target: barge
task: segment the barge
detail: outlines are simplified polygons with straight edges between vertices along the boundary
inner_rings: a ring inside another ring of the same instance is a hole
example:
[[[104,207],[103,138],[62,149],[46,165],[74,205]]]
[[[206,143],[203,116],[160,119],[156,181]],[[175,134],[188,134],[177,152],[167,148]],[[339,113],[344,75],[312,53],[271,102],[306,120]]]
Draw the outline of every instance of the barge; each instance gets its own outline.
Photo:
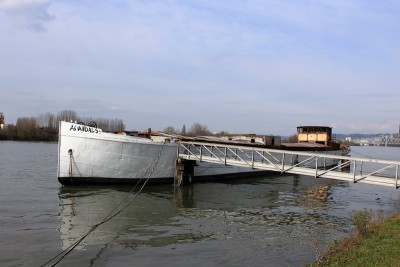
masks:
[[[332,128],[319,126],[301,126],[297,128],[297,143],[282,143],[280,136],[230,135],[219,137],[191,137],[154,132],[150,130],[144,133],[130,132],[113,133],[105,132],[98,128],[75,123],[60,121],[58,148],[58,167],[57,174],[59,182],[64,185],[75,184],[130,184],[140,182],[148,179],[148,183],[173,183],[177,170],[177,148],[179,141],[199,141],[251,146],[323,153],[334,155],[347,155],[349,151],[347,147],[342,147],[332,139]],[[203,162],[195,162],[193,174],[194,181],[207,181],[217,179],[228,179],[247,176],[263,175],[267,171],[257,170],[247,167],[229,166]],[[332,161],[328,165],[336,165],[338,161]]]

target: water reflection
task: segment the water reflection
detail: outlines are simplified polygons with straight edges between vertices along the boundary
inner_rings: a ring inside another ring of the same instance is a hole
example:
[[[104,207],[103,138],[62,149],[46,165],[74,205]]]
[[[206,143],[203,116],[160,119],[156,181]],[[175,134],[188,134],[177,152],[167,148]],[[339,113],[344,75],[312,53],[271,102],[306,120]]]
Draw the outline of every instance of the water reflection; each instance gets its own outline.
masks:
[[[389,209],[386,199],[396,195],[396,191],[381,187],[373,187],[375,197],[371,195],[371,186],[295,175],[272,175],[256,178],[250,178],[223,183],[200,183],[178,189],[171,185],[155,186],[147,186],[134,202],[122,213],[90,234],[79,246],[80,251],[84,250],[91,264],[109,262],[128,265],[134,258],[138,265],[153,265],[175,266],[180,263],[185,264],[188,260],[199,265],[205,262],[212,266],[219,265],[264,265],[266,260],[272,265],[300,266],[315,259],[313,244],[325,245],[344,236],[351,227],[348,216],[352,210],[365,208],[380,209]],[[60,232],[63,249],[69,246],[105,217],[108,212],[124,199],[129,200],[131,196],[129,187],[62,187],[59,192],[60,208]],[[309,202],[310,190],[313,186],[317,188],[327,190],[325,199],[313,199],[312,206]],[[151,264],[149,260],[151,254]]]
[[[310,250],[309,243],[316,238],[325,240],[337,229],[345,225],[345,221],[332,213],[337,204],[332,199],[325,201],[319,211],[299,206],[296,200],[315,180],[301,179],[297,176],[289,175],[249,179],[227,183],[213,183],[197,184],[181,188],[177,188],[170,185],[146,187],[136,200],[122,213],[90,234],[76,249],[84,250],[91,246],[101,246],[100,255],[106,250],[115,248],[146,249],[161,247],[173,247],[189,243],[193,249],[205,242],[210,246],[221,246],[221,241],[225,249],[239,250],[238,244],[245,242],[253,251],[258,251],[276,256],[290,248],[295,249]],[[63,250],[67,248],[87,232],[91,227],[99,222],[120,202],[129,200],[132,196],[127,187],[62,187],[59,192],[60,208],[60,231]],[[344,183],[338,182],[332,187],[341,187]]]
[[[92,226],[100,222],[120,203],[126,203],[134,196],[129,192],[130,188],[122,187],[103,188],[99,187],[62,187],[59,192],[60,206],[60,230],[63,250],[68,247],[82,236],[89,231]],[[156,229],[146,229],[149,224],[153,225],[178,226],[173,219],[176,214],[176,209],[172,202],[168,200],[168,194],[159,188],[154,193],[144,192],[122,213],[112,220],[101,226],[87,237],[80,245],[77,249],[82,249],[89,245],[111,242],[126,234],[134,230],[140,235],[152,235],[157,236],[161,235],[164,231]],[[137,229],[142,229],[141,231],[136,231]]]

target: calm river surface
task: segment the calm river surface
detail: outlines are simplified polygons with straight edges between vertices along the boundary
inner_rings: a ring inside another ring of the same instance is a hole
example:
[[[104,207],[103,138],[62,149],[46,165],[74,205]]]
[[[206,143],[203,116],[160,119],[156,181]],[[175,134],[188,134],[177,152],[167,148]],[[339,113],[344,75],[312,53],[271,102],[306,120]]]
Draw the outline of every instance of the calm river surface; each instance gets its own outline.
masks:
[[[237,180],[227,183],[203,183],[176,189],[172,185],[148,186],[125,211],[93,232],[70,254],[61,261],[57,266],[179,266],[189,264],[193,266],[300,266],[315,259],[315,245],[324,245],[341,238],[352,228],[349,216],[351,211],[367,208],[392,212],[399,200],[400,191],[392,188],[318,179],[303,176],[274,174],[263,177]],[[113,187],[107,186],[64,187],[59,184],[56,177],[57,159],[57,145],[48,143],[6,142],[2,141],[0,147],[0,266],[40,266],[69,246],[88,231],[90,227],[101,221],[115,205],[130,195],[130,186]],[[306,195],[305,190],[314,183],[331,183],[329,200],[305,206],[299,199]],[[370,147],[352,147],[352,156],[365,156],[400,160],[400,148]]]

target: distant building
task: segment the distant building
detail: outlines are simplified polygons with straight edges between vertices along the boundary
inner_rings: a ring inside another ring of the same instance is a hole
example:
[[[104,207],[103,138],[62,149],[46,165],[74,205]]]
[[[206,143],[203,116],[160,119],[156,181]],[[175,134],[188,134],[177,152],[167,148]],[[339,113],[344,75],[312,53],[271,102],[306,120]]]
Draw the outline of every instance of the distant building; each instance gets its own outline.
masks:
[[[2,112],[0,112],[0,130],[3,130],[4,128],[4,116]]]
[[[345,141],[351,142],[352,140],[352,138],[351,137],[347,137],[346,136]]]

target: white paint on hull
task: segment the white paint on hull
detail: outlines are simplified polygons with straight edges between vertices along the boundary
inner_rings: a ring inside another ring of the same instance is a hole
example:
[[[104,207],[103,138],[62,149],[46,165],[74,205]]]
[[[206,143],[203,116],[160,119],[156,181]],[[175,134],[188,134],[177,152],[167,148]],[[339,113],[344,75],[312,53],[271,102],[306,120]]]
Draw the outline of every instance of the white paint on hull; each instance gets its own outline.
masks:
[[[176,157],[176,144],[166,143],[167,144],[153,142],[148,139],[101,132],[96,134],[85,132],[75,132],[70,130],[74,124],[62,122],[60,128],[59,155],[59,166],[58,177],[78,177],[119,178],[142,178],[149,172],[153,162],[161,151],[160,157],[152,173],[152,178],[158,178],[173,177]],[[72,158],[69,153],[70,148],[72,151]]]

